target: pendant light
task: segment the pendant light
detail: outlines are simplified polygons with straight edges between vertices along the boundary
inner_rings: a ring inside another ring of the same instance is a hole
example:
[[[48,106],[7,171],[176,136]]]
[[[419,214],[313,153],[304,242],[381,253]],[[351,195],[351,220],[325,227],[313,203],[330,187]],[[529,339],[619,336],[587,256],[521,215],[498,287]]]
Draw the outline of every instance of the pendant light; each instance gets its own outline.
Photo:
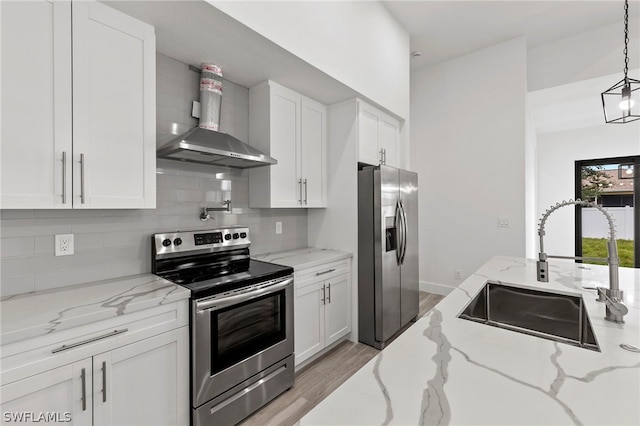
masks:
[[[634,79],[628,77],[628,65],[629,61],[628,54],[629,33],[628,28],[628,0],[625,0],[624,13],[624,33],[625,37],[624,42],[624,55],[625,59],[624,72],[624,78],[613,86],[601,94],[602,101],[605,118],[606,123],[626,123],[640,119],[640,80]]]

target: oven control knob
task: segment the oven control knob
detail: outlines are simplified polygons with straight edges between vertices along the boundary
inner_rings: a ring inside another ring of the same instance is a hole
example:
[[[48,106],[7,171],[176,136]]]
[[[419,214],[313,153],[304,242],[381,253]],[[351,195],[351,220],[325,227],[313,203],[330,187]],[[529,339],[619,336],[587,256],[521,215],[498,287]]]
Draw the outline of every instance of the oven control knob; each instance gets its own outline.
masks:
[[[176,238],[173,242],[174,245],[178,246],[182,244],[182,242],[181,238]]]
[[[247,233],[245,232],[241,232],[240,234],[240,238],[245,238],[247,237]]]
[[[234,240],[239,238],[239,234],[238,233],[234,233],[233,236],[233,238]]]
[[[169,239],[164,239],[162,243],[163,246],[166,247],[170,246],[172,243],[173,242]]]
[[[232,234],[225,234],[224,239],[226,240],[230,240],[232,236],[230,235]]]

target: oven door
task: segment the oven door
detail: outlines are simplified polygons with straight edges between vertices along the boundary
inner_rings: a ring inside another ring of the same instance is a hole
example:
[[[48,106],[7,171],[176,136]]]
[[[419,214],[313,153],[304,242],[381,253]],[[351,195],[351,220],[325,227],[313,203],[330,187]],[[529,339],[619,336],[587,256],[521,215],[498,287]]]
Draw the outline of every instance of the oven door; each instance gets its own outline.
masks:
[[[294,350],[293,337],[293,277],[289,276],[243,288],[206,299],[192,301],[192,352],[192,402],[194,409],[239,384],[292,354]]]

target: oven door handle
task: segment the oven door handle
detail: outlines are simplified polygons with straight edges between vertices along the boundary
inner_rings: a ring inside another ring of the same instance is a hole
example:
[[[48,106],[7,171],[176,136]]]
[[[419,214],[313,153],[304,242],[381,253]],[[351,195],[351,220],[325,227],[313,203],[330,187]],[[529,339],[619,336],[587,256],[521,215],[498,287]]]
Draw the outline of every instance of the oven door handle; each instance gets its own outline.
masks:
[[[218,309],[237,304],[262,296],[279,291],[293,283],[293,277],[290,277],[268,286],[258,288],[254,290],[244,293],[230,296],[217,298],[213,298],[200,301],[196,301],[196,311],[200,312],[213,309]]]

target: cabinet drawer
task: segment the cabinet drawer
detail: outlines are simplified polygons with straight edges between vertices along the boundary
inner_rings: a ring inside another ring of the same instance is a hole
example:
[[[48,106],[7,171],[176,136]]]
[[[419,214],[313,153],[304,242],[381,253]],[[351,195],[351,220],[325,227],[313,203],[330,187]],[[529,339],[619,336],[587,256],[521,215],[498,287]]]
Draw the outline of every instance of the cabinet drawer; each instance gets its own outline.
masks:
[[[344,259],[339,261],[331,262],[313,267],[300,270],[295,270],[294,275],[294,280],[296,288],[301,288],[312,284],[320,280],[324,280],[348,273],[350,273],[350,259]]]
[[[25,340],[2,346],[0,381],[4,384],[85,358],[171,330],[188,325],[188,300],[183,300],[178,302],[132,313]]]

